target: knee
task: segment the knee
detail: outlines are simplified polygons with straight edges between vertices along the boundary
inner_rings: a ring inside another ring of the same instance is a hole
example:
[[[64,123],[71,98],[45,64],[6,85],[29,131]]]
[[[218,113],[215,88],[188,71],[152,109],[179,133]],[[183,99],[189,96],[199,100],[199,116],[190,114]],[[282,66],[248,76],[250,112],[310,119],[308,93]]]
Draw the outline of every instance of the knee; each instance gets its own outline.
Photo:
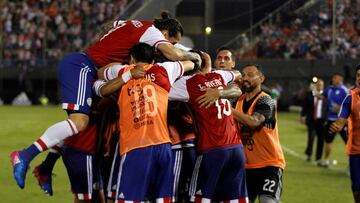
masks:
[[[85,114],[79,113],[74,113],[69,115],[69,119],[74,123],[78,132],[82,132],[83,131],[87,128],[89,121],[89,116]]]
[[[271,195],[260,195],[259,198],[259,202],[262,203],[278,203],[278,202],[275,197],[269,196]]]

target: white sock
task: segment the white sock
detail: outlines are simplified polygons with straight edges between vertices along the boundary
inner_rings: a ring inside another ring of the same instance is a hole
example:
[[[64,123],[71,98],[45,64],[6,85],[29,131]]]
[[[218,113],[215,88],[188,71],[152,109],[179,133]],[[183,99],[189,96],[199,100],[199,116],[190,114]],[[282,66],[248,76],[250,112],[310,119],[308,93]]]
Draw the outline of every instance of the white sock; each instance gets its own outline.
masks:
[[[56,145],[49,149],[49,152],[53,153],[60,154],[62,148],[64,144],[64,140],[61,140],[63,141],[59,141],[61,142],[57,144]]]
[[[58,123],[57,123],[48,128],[40,138],[40,140],[44,143],[39,144],[35,142],[35,144],[40,151],[44,151],[60,143],[68,137],[78,133],[78,131],[74,123],[69,119],[66,120]],[[42,145],[45,144],[45,146]]]

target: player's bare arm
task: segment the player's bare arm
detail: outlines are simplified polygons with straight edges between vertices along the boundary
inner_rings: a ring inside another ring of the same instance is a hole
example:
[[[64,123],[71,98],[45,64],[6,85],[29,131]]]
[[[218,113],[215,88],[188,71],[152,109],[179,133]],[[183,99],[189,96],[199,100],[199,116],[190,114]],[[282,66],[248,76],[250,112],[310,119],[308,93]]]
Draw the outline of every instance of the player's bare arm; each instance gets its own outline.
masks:
[[[344,127],[346,123],[347,119],[343,118],[339,118],[335,121],[337,122],[335,122],[330,125],[329,132],[332,133],[340,132]]]
[[[210,55],[207,53],[202,51],[200,52],[204,55],[203,56],[204,61],[202,61],[202,65],[207,66],[203,68],[206,70],[211,70],[212,66],[211,68],[212,63]]]
[[[236,98],[241,96],[242,92],[240,88],[236,85],[230,85],[223,89],[207,88],[205,93],[196,99],[201,108],[202,107],[208,108],[213,104],[220,98]]]
[[[203,91],[207,91],[202,95],[195,100],[200,104],[200,107],[203,107],[208,108],[220,98],[226,98],[224,99],[231,98],[236,98],[241,96],[242,92],[238,85],[234,84],[228,86],[223,89],[218,89],[208,88]],[[235,70],[236,71],[230,71],[232,72],[234,76],[234,80],[237,80],[241,78],[241,74],[239,71]],[[212,63],[206,63],[208,62],[205,56],[206,64],[210,64]],[[210,60],[210,55],[206,54],[208,57]]]
[[[120,76],[122,77],[118,77],[111,80],[107,82],[105,82],[101,80],[96,81],[94,85],[95,92],[100,96],[105,97],[109,96],[116,92],[120,90],[121,86],[125,84],[128,81],[133,78],[140,78],[144,77],[146,72],[145,68],[141,67],[137,67],[129,71],[127,71]]]
[[[234,75],[234,81],[237,81],[241,80],[242,76],[240,72],[241,71],[235,70],[231,70],[231,71]]]
[[[104,71],[106,67],[106,66],[103,67],[98,69],[97,72],[98,79],[104,80]]]
[[[159,44],[157,48],[158,48],[165,57],[170,60],[177,61],[183,61],[187,60],[194,61],[199,65],[201,65],[201,60],[200,56],[196,53],[185,51],[182,50],[177,48],[173,45],[168,43],[163,43],[165,44]]]
[[[182,65],[185,73],[186,72],[193,70],[195,65],[192,61],[180,61],[180,62]]]
[[[251,115],[248,115],[240,112],[234,109],[233,108],[234,119],[242,124],[251,128],[256,128],[260,126],[265,120],[265,116],[259,113],[255,112]]]

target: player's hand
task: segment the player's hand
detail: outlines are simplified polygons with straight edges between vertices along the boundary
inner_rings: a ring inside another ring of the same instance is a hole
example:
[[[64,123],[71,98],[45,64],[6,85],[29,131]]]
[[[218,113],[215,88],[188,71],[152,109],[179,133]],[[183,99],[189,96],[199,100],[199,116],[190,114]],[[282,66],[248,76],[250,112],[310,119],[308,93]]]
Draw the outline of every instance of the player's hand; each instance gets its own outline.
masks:
[[[338,113],[340,110],[340,106],[336,104],[333,104],[332,107],[332,111]]]
[[[219,99],[220,95],[219,89],[212,88],[208,88],[203,91],[207,91],[205,93],[196,99],[196,100],[201,108],[202,107],[208,108],[213,104]]]
[[[193,53],[195,58],[197,58],[193,61],[196,65],[196,66],[200,68],[202,64],[202,60],[199,54],[195,53]]]
[[[141,78],[145,77],[146,71],[147,70],[143,67],[135,67],[137,68],[132,68],[134,69],[130,70],[132,77],[133,78],[138,79],[136,78]]]
[[[331,124],[329,128],[329,132],[331,133],[335,133],[340,131],[341,130],[339,126],[336,122],[335,122]]]

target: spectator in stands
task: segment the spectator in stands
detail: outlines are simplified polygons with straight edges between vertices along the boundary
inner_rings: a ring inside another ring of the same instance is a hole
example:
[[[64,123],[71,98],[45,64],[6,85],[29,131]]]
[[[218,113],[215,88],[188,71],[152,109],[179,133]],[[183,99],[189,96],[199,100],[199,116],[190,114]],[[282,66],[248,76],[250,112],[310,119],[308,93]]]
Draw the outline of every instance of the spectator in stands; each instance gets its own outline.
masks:
[[[96,32],[93,32],[93,28],[99,27],[105,22],[114,18],[122,13],[127,5],[127,0],[121,0],[79,1],[65,1],[56,0],[52,1],[5,1],[0,9],[0,22],[3,26],[3,57],[5,67],[12,67],[15,65],[20,65],[26,63],[31,67],[44,66],[43,55],[44,54],[49,63],[60,58],[68,53],[81,50],[87,42],[94,38]],[[42,52],[46,49],[46,53]]]
[[[310,60],[328,58],[332,57],[333,53],[331,43],[332,45],[332,8],[320,8],[317,12],[312,11],[298,12],[293,13],[293,9],[284,11],[278,15],[274,23],[265,23],[260,26],[260,31],[259,36],[256,41],[250,43],[255,45],[253,49],[243,46],[237,51],[240,59],[247,58],[255,48],[257,58],[266,58],[281,59],[300,58]],[[336,30],[336,48],[335,53],[337,57],[356,58],[359,56],[360,42],[360,25],[359,21],[360,13],[356,11],[356,6],[353,6],[346,1],[341,1],[337,3],[336,18],[337,25]]]

